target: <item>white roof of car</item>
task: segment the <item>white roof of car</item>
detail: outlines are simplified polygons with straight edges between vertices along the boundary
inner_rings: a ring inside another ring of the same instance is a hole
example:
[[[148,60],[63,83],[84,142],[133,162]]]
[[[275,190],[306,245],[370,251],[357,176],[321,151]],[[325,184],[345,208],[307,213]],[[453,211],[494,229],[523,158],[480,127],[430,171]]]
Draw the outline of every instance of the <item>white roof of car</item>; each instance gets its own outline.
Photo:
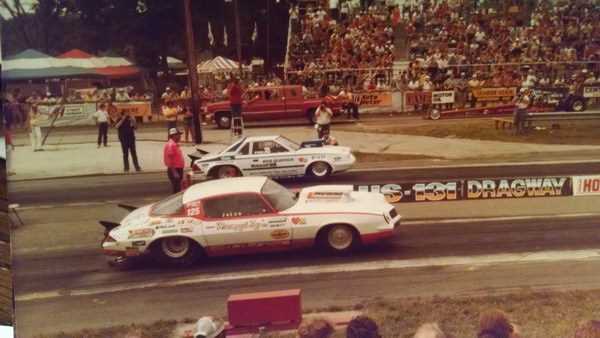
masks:
[[[246,141],[261,141],[274,140],[280,137],[280,135],[271,135],[267,136],[250,136],[246,137]]]
[[[261,190],[267,179],[267,177],[255,176],[245,177],[228,178],[208,181],[196,184],[188,188],[183,195],[183,203],[187,203],[202,198],[207,198],[222,195],[249,192],[260,193]]]

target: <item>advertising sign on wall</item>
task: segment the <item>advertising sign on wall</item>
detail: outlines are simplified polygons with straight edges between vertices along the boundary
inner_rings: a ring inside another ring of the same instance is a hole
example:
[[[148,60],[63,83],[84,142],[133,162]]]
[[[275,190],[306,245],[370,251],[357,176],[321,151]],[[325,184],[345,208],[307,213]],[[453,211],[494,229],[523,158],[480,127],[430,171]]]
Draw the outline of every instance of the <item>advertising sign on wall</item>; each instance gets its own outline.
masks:
[[[405,92],[405,104],[411,106],[427,104],[430,104],[432,101],[432,92],[424,91],[407,91],[409,92]]]
[[[600,86],[597,86],[593,87],[584,87],[583,90],[583,96],[587,98],[599,98],[600,96]]]
[[[361,185],[354,185],[354,191],[378,192],[384,194],[389,203],[449,201],[460,200],[472,200],[518,198],[557,197],[562,196],[573,196],[573,190],[570,177],[520,177],[520,178],[449,180],[444,180],[412,183],[414,182]],[[586,183],[585,187],[590,186],[592,190],[583,191],[595,191],[600,195],[600,176],[596,176],[596,182]]]
[[[455,96],[454,91],[434,91],[432,94],[432,103],[435,104],[447,104],[454,103],[455,99]]]
[[[512,87],[508,88],[478,88],[472,89],[472,93],[474,97],[475,97],[477,101],[499,101],[505,99],[512,99],[516,94],[516,87]]]
[[[600,195],[600,175],[595,175],[593,176],[577,176],[573,177],[573,196]]]
[[[392,92],[371,92],[369,93],[362,93],[354,94],[353,97],[354,102],[361,106],[372,106],[370,107],[379,106],[392,106]]]
[[[127,111],[132,115],[130,116],[138,117],[151,116],[152,113],[150,101],[145,102],[139,101],[141,102],[118,102],[112,103],[118,111]]]
[[[92,117],[96,110],[96,103],[80,103],[78,104],[65,104],[63,114],[54,121],[54,126],[77,125],[85,125],[94,124]],[[39,113],[46,115],[50,114],[61,106],[56,105],[38,105],[37,108]],[[46,127],[51,125],[53,118],[50,117],[42,122],[42,126]]]

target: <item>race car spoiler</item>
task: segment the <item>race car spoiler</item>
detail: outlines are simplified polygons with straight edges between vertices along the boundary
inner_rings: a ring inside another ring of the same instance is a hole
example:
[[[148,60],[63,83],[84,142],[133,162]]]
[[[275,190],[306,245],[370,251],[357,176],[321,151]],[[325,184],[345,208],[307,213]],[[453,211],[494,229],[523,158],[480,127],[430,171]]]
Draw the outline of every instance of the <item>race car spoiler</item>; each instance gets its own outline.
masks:
[[[194,161],[195,161],[202,158],[205,155],[210,153],[198,148],[195,149],[197,150],[193,153],[187,155],[191,159],[192,165]]]

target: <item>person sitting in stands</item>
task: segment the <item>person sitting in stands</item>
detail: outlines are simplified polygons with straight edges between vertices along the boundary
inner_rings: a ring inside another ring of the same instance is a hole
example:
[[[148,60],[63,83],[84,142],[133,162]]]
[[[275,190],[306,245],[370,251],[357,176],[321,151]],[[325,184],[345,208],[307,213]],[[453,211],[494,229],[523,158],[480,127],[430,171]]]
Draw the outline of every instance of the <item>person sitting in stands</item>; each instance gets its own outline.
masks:
[[[115,97],[115,99],[117,102],[121,102],[130,101],[131,99],[128,93],[123,89],[119,89]]]
[[[366,316],[361,315],[352,319],[348,324],[346,330],[346,338],[381,338],[377,324],[370,318]]]

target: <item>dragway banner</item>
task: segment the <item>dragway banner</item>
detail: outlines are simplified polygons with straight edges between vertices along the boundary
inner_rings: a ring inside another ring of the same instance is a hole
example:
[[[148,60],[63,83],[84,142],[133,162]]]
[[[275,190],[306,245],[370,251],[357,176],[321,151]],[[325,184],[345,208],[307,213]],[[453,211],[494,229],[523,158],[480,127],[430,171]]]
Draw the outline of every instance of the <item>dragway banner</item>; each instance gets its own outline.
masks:
[[[600,98],[600,86],[588,87],[587,86],[583,88],[583,96],[586,98]]]
[[[447,104],[454,103],[455,101],[455,95],[454,91],[450,90],[452,91],[434,91],[432,94],[432,104]]]
[[[600,195],[600,175],[594,175],[590,176],[575,176],[572,178],[573,182],[573,195],[577,196]]]
[[[475,97],[477,101],[499,101],[505,99],[512,99],[516,94],[516,87],[510,87],[506,88],[478,88],[472,89],[472,93],[474,97]]]
[[[454,180],[437,180],[416,183],[412,182],[362,185],[355,185],[354,190],[358,191],[379,192],[385,195],[389,203],[418,202],[429,202],[463,200],[505,199],[510,198],[526,198],[572,196],[573,190],[570,177],[522,177],[520,178],[505,178]],[[600,177],[598,177],[598,185],[600,185]]]

